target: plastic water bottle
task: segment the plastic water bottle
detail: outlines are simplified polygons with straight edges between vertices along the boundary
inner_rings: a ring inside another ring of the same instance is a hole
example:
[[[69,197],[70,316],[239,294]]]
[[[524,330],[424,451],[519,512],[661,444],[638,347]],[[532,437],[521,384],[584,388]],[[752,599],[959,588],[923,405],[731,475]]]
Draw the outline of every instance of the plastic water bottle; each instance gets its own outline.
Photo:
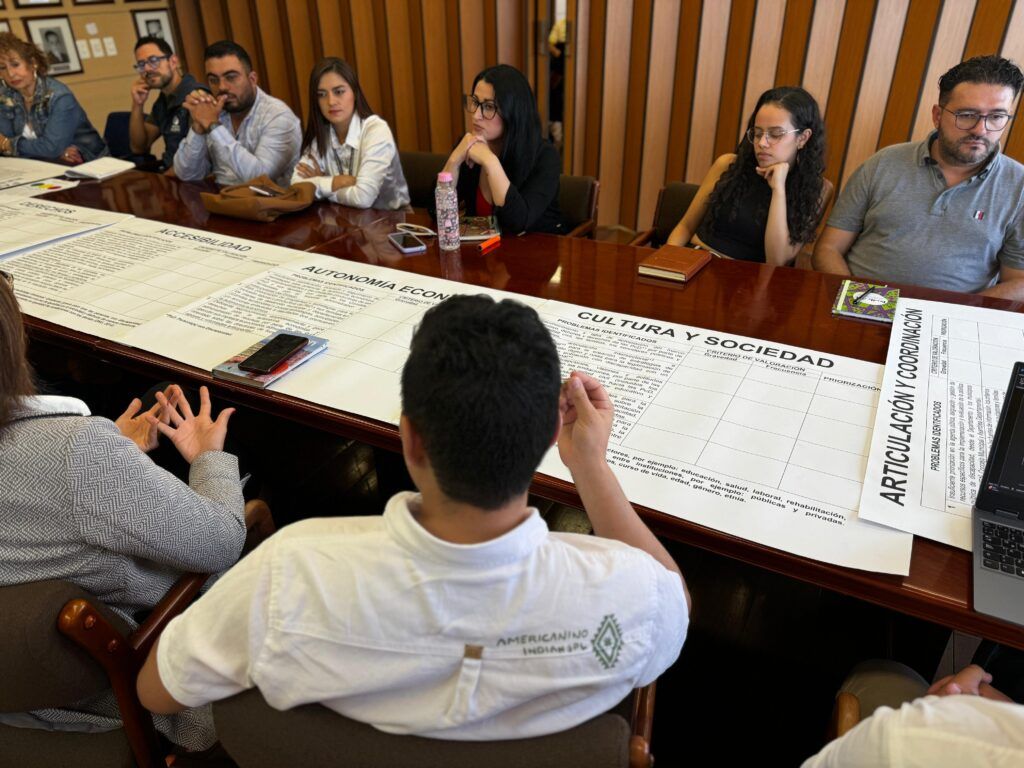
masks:
[[[438,247],[443,251],[460,250],[460,226],[457,194],[452,176],[449,172],[442,171],[439,175],[435,192],[435,199],[437,218]]]

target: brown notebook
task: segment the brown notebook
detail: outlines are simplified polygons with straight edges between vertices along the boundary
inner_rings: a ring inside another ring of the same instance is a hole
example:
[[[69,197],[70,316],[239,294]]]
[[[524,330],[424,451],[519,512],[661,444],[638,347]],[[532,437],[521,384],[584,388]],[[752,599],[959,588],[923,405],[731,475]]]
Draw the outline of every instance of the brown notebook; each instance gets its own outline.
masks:
[[[682,282],[692,279],[699,270],[710,261],[711,253],[706,250],[666,245],[639,263],[637,272],[641,275]]]

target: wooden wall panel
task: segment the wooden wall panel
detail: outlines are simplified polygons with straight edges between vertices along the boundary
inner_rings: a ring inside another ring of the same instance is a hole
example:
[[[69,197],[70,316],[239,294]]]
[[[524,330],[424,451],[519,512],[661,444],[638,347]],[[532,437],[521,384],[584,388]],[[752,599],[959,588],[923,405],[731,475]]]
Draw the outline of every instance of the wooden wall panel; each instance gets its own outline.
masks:
[[[830,139],[826,151],[826,175],[837,187],[842,171],[853,116],[876,6],[874,0],[861,0],[846,5],[836,58],[836,64],[829,92],[825,120]]]
[[[286,101],[296,110],[301,109],[298,99],[292,89],[292,77],[293,69],[285,54],[285,38],[282,34],[284,29],[277,0],[253,0],[258,20],[256,26],[259,33],[259,42],[267,78],[263,82],[263,87],[277,97]]]
[[[288,42],[286,49],[291,66],[292,81],[300,106],[299,114],[305,119],[309,109],[309,76],[318,57],[311,42],[315,37],[319,40],[319,33],[315,34],[308,7],[305,2],[281,2],[281,14],[287,20]]]
[[[451,112],[448,105],[450,76],[449,67],[447,52],[447,27],[444,16],[444,0],[423,0],[423,21],[428,102],[430,115],[431,145],[434,151],[445,152],[451,149],[452,139],[460,132],[453,129]]]
[[[381,73],[379,66],[380,59],[387,56],[387,49],[379,50],[374,11],[375,0],[350,0],[351,28],[360,30],[360,35],[354,35],[355,54],[349,61],[355,67],[362,88],[369,102],[375,110],[380,110],[383,103]]]
[[[957,2],[944,2],[922,88],[910,140],[922,140],[933,130],[931,108],[937,101],[937,83],[940,76],[951,67],[962,59],[969,27],[974,12],[975,4],[974,0],[957,0]]]
[[[417,112],[414,90],[413,60],[411,54],[411,33],[408,14],[406,12],[406,0],[387,0],[385,5],[389,43],[389,55],[391,75],[390,88],[393,95],[394,111],[394,120],[391,124],[398,146],[403,148],[416,149],[420,147],[418,128],[419,116]]]
[[[570,57],[567,61],[567,71],[571,70],[573,77],[572,87],[567,83],[565,113],[567,120],[565,125],[566,137],[572,137],[571,144],[567,144],[569,167],[566,172],[576,175],[584,175],[584,152],[588,89],[590,16],[590,3],[585,0],[569,0],[568,9],[567,51]]]
[[[522,71],[526,72],[526,60],[525,56],[526,46],[524,37],[526,14],[526,0],[497,0],[497,19],[496,23],[497,45],[497,63],[509,64],[518,68]]]
[[[588,75],[586,85],[586,109],[583,121],[585,128],[583,147],[583,166],[582,171],[583,175],[598,176],[599,151],[602,143],[601,124],[603,83],[599,73],[604,72],[605,54],[605,38],[607,14],[607,0],[593,0],[590,4],[590,12],[588,28]]]
[[[648,80],[653,14],[653,0],[635,0],[633,8],[632,29],[630,44],[628,77],[626,83],[625,133],[623,146],[621,196],[617,219],[611,219],[630,227],[636,227],[636,208],[639,195],[641,165],[644,148],[644,131],[648,93]],[[609,211],[609,215],[614,215],[615,211]]]
[[[815,5],[814,0],[787,0],[785,7],[785,15],[775,78],[775,86],[792,85],[802,81]]]
[[[631,27],[630,20],[633,9],[633,0],[615,0],[608,5],[605,36],[605,55],[602,99],[601,136],[598,175],[603,178],[615,178],[618,183],[606,185],[601,191],[598,214],[598,224],[613,224],[617,222],[620,214],[619,205],[621,197],[621,177],[623,164],[629,68],[623,64],[629,60],[631,40]]]
[[[1013,0],[980,0],[977,4],[963,55],[965,59],[980,55],[986,55],[996,52],[1000,49],[1013,4]]]
[[[716,131],[729,25],[730,1],[715,2],[713,8],[705,7],[701,20],[697,63],[689,141],[685,180],[698,184],[714,160],[715,136]]]
[[[722,74],[721,92],[713,153],[715,157],[735,151],[739,127],[743,120],[741,114],[747,73],[750,67],[750,50],[754,24],[754,13],[758,0],[733,0],[729,17],[729,28]]]
[[[352,49],[346,47],[343,30],[343,26],[350,26],[350,18],[346,17],[345,23],[342,22],[342,5],[334,0],[316,0],[316,11],[319,24],[321,47],[325,55],[332,56],[347,60],[352,56]]]
[[[460,88],[460,92],[468,92],[473,79],[485,66],[486,59],[484,35],[485,31],[483,4],[477,0],[460,0],[460,26],[461,58],[462,62]]]
[[[678,31],[681,6],[680,0],[656,0],[653,11],[646,112],[643,141],[643,152],[640,187],[637,206],[637,222],[639,227],[647,227],[652,221],[658,194],[665,181],[668,148],[672,140],[670,133],[673,79],[665,75],[672,72],[676,62]]]
[[[686,171],[691,131],[691,119],[696,81],[697,60],[699,43],[699,31],[703,23],[703,5],[701,0],[682,0],[677,40],[676,63],[674,74],[673,94],[670,124],[670,142],[667,154],[665,182],[686,179]]]
[[[230,38],[226,13],[226,9],[223,3],[216,0],[207,0],[203,7],[202,22],[202,31],[206,39],[213,41]]]
[[[1013,60],[1020,64],[1024,63],[1024,2],[1018,1],[1009,20],[1002,49],[1000,54]],[[1024,161],[1024,119],[1016,118],[1010,123],[1009,130],[1005,132],[1002,138],[1004,152],[1017,159]],[[1020,96],[1014,109],[1015,114],[1020,108]]]
[[[174,7],[176,25],[182,42],[182,50],[178,53],[182,60],[183,68],[194,73],[200,81],[205,81],[204,59],[203,54],[205,47],[214,40],[208,40],[203,33],[200,9],[197,0],[177,0]]]
[[[818,0],[815,7],[805,60],[805,67],[802,79],[802,86],[816,99],[823,114],[827,105],[836,61],[838,46],[846,4],[845,0]],[[852,0],[858,2],[867,0]]]
[[[932,47],[942,0],[912,0],[908,10],[888,97],[885,104],[885,113],[876,149],[909,140],[912,132],[912,123],[916,106],[921,96],[924,75]]]
[[[759,0],[750,49],[750,60],[736,141],[741,141],[750,114],[762,93],[773,87],[777,66],[786,7],[786,0]]]
[[[857,101],[857,107],[853,116],[846,158],[841,178],[844,185],[853,170],[876,151],[878,140],[899,46],[899,42],[906,19],[910,0],[879,0]]]

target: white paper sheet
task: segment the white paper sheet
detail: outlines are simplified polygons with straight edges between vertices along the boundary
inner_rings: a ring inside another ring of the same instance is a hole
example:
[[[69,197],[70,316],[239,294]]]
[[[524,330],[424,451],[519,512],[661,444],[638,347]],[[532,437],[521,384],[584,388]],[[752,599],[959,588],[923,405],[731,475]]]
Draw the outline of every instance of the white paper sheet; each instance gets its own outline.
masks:
[[[17,191],[25,188],[17,188],[0,193],[0,261],[24,250],[88,232],[130,219],[131,215],[26,198],[17,196]]]
[[[53,192],[70,189],[79,185],[79,181],[54,177],[18,186],[0,190],[0,201],[15,199],[22,199],[39,196]]]
[[[859,516],[964,549],[971,550],[971,514],[1014,361],[1024,360],[1024,315],[1007,311],[901,298],[897,306]]]
[[[316,255],[304,257],[253,277],[182,309],[168,312],[122,336],[123,342],[208,369],[278,328],[289,328],[329,338],[328,351],[273,385],[271,389],[361,415],[397,424],[400,410],[399,379],[415,324],[429,307],[455,293],[483,293],[525,301],[537,309],[557,342],[566,374],[575,367],[595,374],[610,388],[617,411],[609,459],[631,500],[673,515],[791,552],[845,566],[906,575],[913,537],[855,518],[882,374],[881,366],[747,338],[509,294]],[[568,472],[553,450],[540,467],[544,473],[568,479]]]
[[[118,340],[129,330],[169,311],[178,309],[272,267],[303,256],[299,251],[147,220],[129,218],[114,226],[8,259],[4,268],[15,275],[15,290],[24,313],[110,340]],[[25,201],[21,204],[52,205],[43,201]],[[173,358],[180,350],[164,353]],[[97,214],[126,217],[93,210]]]
[[[0,190],[56,176],[62,175],[68,168],[62,165],[25,158],[0,157]]]

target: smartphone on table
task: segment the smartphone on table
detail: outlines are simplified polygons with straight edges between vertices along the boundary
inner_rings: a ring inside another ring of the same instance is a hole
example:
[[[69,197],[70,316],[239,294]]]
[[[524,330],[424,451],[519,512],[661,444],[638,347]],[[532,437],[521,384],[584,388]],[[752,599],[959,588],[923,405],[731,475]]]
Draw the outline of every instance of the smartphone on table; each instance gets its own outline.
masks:
[[[266,344],[247,358],[238,363],[239,370],[260,374],[269,374],[289,357],[306,346],[309,341],[306,337],[287,333],[279,333]]]
[[[388,238],[394,247],[402,253],[416,253],[426,251],[426,244],[414,235],[402,232],[396,232],[388,235]]]

